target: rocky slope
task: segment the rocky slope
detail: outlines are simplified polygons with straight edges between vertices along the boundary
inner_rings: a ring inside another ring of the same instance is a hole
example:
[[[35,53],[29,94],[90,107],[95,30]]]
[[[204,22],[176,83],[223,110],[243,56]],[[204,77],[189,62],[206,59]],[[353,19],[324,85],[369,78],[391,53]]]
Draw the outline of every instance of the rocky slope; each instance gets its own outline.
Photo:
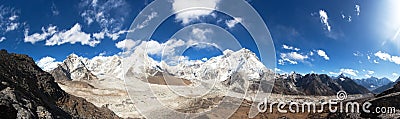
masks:
[[[393,87],[377,95],[377,97],[370,100],[367,100],[372,103],[372,105],[369,109],[374,112],[377,107],[383,108],[382,107],[388,109],[384,111],[389,111],[388,107],[393,107],[397,110],[392,110],[390,111],[395,111],[396,114],[391,114],[369,113],[362,112],[361,117],[368,118],[400,118],[400,115],[398,115],[400,112],[400,82],[397,82]],[[381,109],[380,111],[382,111]]]
[[[106,108],[99,108],[83,99],[66,93],[54,82],[54,78],[48,73],[39,68],[32,59],[26,55],[14,54],[9,54],[6,50],[1,50],[0,53],[0,108],[0,118],[118,118],[113,112]]]

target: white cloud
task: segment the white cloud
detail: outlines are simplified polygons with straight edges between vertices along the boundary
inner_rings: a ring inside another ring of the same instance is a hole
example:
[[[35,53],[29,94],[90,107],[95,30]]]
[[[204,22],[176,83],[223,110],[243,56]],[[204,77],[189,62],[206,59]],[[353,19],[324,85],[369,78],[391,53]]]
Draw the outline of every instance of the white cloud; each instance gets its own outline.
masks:
[[[124,40],[119,42],[115,44],[117,48],[121,49],[127,51],[125,50],[130,50],[137,45],[138,45],[138,42],[131,39],[126,39]]]
[[[19,24],[20,23],[10,23],[8,27],[7,25],[6,32],[16,30],[18,28]]]
[[[1,5],[0,6],[0,32],[3,32],[3,34],[10,31],[13,31],[21,27],[21,23],[19,23],[18,18],[19,18],[18,13],[19,15],[19,10],[13,9],[15,8],[8,7]]]
[[[352,21],[352,17],[350,16],[349,15],[347,21],[350,22]]]
[[[94,33],[92,34],[94,38],[100,40],[100,39],[104,39],[105,37],[106,32],[102,32],[104,31],[98,33]],[[119,36],[118,35],[118,37],[119,37]]]
[[[157,12],[153,12],[149,15],[147,15],[147,17],[145,21],[143,21],[143,23],[137,25],[136,27],[137,29],[141,29],[147,26],[150,21],[158,16],[158,13]]]
[[[54,58],[50,57],[46,56],[48,57],[44,57],[37,62],[36,63],[37,65],[45,71],[50,71],[56,68],[57,68],[58,64],[62,63],[60,62],[56,62]]]
[[[380,51],[379,51],[374,54],[374,55],[379,58],[385,61],[387,61],[392,62],[396,64],[400,64],[400,56],[391,56],[390,54]]]
[[[193,36],[195,40],[202,41],[203,41],[207,40],[207,38],[206,34],[211,33],[213,33],[213,30],[211,29],[205,29],[197,28],[193,28],[191,33],[192,33]]]
[[[378,52],[374,54],[376,56],[383,60],[390,60],[391,58],[391,57],[388,53],[384,53],[380,51],[378,51]]]
[[[331,31],[331,27],[328,21],[329,17],[328,19],[328,15],[326,11],[322,10],[320,10],[319,13],[321,21],[321,23],[323,23],[326,28],[329,32]]]
[[[46,41],[45,45],[49,46],[60,45],[67,43],[74,44],[80,41],[81,45],[88,45],[93,47],[100,43],[100,41],[96,40],[91,38],[91,35],[81,31],[81,26],[77,23],[70,29],[66,31],[62,31],[55,34],[48,40]]]
[[[366,72],[368,73],[366,74],[371,75],[375,73],[375,72],[370,70]]]
[[[114,32],[111,32],[107,30],[104,30],[97,33],[94,33],[92,34],[93,38],[98,39],[96,40],[101,40],[105,38],[106,37],[107,37],[113,40],[117,40],[119,39],[121,35],[131,32],[135,31],[133,30],[122,30]]]
[[[340,69],[340,73],[346,74],[354,76],[358,76],[357,75],[359,72],[356,70],[352,69]]]
[[[179,49],[181,47],[185,47],[188,45],[185,41],[178,39],[180,40],[174,39],[170,39],[164,43],[160,43],[156,41],[152,40],[143,42],[141,42],[138,46],[134,47],[136,52],[139,49],[146,51],[147,54],[159,57],[162,57],[163,61],[165,61],[167,64],[174,65],[180,60],[187,60],[188,58],[189,57],[181,56],[181,54],[177,54],[177,49]]]
[[[341,13],[342,19],[346,20],[347,22],[351,22],[352,20],[352,16],[346,16],[346,15],[342,13],[342,15]]]
[[[333,72],[329,72],[330,75],[340,75],[342,73],[338,72],[340,73]]]
[[[0,40],[1,43],[3,41],[7,39],[5,37],[1,37]]]
[[[360,52],[358,51],[352,54],[357,57],[362,56],[364,55]]]
[[[392,73],[393,78],[394,77],[398,77],[400,75],[396,73]]]
[[[112,32],[116,32],[120,30],[123,26],[126,17],[129,13],[129,7],[128,9],[129,4],[124,0],[109,0],[105,1],[91,0],[82,0],[79,6],[82,10],[80,14],[87,24],[90,25],[93,23],[97,23],[103,30],[107,30]]]
[[[123,34],[125,34],[129,32],[132,32],[134,30],[120,30],[120,31],[113,33],[111,33],[107,31],[102,31],[105,32],[106,36],[112,39],[112,40],[116,40]]]
[[[18,19],[16,18],[20,17],[16,15],[13,15],[10,17],[9,18],[10,21],[14,21]]]
[[[233,20],[229,20],[225,21],[225,23],[228,27],[228,28],[232,29],[231,28],[235,27],[236,24],[241,23],[243,19],[239,17],[235,17]]]
[[[373,60],[373,61],[375,64],[379,64],[379,62],[377,60]]]
[[[342,70],[341,68],[339,72],[329,72],[330,75],[336,75],[345,74],[353,76],[357,76],[359,72],[358,70],[350,69],[342,68]]]
[[[297,60],[298,61],[305,62],[303,61],[309,58],[307,55],[302,55],[296,52],[291,52],[289,53],[281,53],[280,55],[281,59],[279,60],[278,60],[280,65],[284,65],[286,63],[284,62],[289,62],[291,64],[298,64]]]
[[[301,49],[297,48],[293,47],[294,46],[289,46],[284,44],[282,47],[284,49],[288,50],[292,50],[299,51]]]
[[[37,42],[42,41],[46,39],[50,36],[56,33],[57,32],[56,28],[57,28],[56,26],[52,26],[50,25],[49,27],[45,29],[46,28],[42,27],[42,33],[35,33],[31,35],[28,35],[29,31],[29,29],[26,29],[24,34],[25,38],[24,36],[24,42],[29,42],[33,44],[35,44]]]
[[[361,15],[360,14],[360,6],[359,5],[355,5],[355,11],[357,16]]]
[[[52,3],[51,10],[53,15],[56,16],[60,14],[58,13],[60,13],[55,4],[56,3]]]
[[[329,60],[330,59],[326,53],[325,51],[321,50],[317,50],[317,54],[322,57],[326,60]]]
[[[175,12],[173,13],[180,12],[176,14],[176,20],[181,22],[185,25],[193,21],[194,20],[198,20],[201,16],[212,15],[210,14],[214,11],[210,10],[200,9],[194,10],[192,9],[187,11],[183,11],[186,10],[188,8],[211,8],[216,9],[220,0],[173,0],[172,6],[172,10]]]

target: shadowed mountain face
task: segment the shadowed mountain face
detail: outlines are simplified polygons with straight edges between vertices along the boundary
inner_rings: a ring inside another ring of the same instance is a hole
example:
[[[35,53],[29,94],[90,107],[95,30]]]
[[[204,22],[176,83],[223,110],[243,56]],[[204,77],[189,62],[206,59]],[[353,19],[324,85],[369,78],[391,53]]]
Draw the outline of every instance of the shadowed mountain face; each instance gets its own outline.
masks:
[[[88,102],[84,99],[70,95],[65,92],[54,82],[54,78],[48,73],[39,68],[32,59],[26,55],[14,54],[9,54],[6,50],[1,50],[0,53],[0,112],[0,118],[118,118],[113,112],[105,108],[99,108]]]
[[[388,84],[392,82],[389,79],[385,78],[377,79],[379,78],[373,77],[369,77],[371,78],[359,79],[355,79],[354,81],[358,84],[366,88],[371,91],[376,89],[380,87]]]
[[[383,92],[391,88],[395,85],[396,85],[396,83],[400,81],[400,77],[394,82],[392,82],[382,86],[372,91],[373,93],[378,94]]]
[[[347,92],[349,94],[362,94],[369,93],[371,92],[367,89],[357,84],[352,80],[348,77],[340,76],[334,79],[325,74],[308,74],[304,76],[303,76],[299,74],[292,73],[294,74],[286,75],[281,75],[276,78],[273,89],[273,93],[293,95],[336,95],[337,91],[343,90]]]
[[[382,108],[383,107],[395,107],[396,111],[397,114],[399,113],[398,110],[399,108],[400,110],[400,82],[397,82],[393,87],[375,96],[377,97],[370,100],[368,101],[372,103],[372,106],[368,109],[373,110],[374,110],[378,107]],[[364,113],[364,111],[361,115],[361,117],[376,118],[400,118],[400,116],[398,115],[394,114],[384,114],[368,113]]]

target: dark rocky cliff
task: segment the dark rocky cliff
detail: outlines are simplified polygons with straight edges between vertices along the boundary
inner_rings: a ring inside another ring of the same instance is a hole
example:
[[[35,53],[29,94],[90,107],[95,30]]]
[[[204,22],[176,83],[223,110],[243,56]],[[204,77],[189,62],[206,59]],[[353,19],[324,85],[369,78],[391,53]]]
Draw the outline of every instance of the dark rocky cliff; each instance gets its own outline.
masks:
[[[48,73],[44,71],[36,65],[32,58],[26,55],[16,54],[11,54],[4,50],[0,50],[0,118],[73,118],[118,118],[113,112],[106,108],[99,108],[82,98],[67,94],[54,82],[54,78]]]

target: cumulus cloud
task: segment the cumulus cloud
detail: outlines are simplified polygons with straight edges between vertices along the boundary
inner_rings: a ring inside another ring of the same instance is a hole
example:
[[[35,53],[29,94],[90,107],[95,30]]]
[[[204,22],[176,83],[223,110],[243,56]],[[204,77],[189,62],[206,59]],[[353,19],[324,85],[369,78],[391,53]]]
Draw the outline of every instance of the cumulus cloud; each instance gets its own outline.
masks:
[[[326,53],[325,51],[321,50],[317,50],[317,54],[322,57],[326,60],[329,60],[330,59]]]
[[[42,33],[35,33],[31,35],[28,35],[29,31],[29,29],[26,29],[24,34],[25,38],[24,36],[24,42],[29,42],[33,44],[35,44],[37,42],[42,41],[46,39],[50,36],[56,33],[57,31],[56,26],[54,26],[50,25],[50,26],[46,28],[42,27]]]
[[[356,70],[352,69],[340,69],[340,73],[346,74],[354,76],[358,76],[357,75],[359,72]]]
[[[229,28],[231,29],[232,28],[236,26],[236,24],[240,23],[244,20],[243,19],[239,17],[236,17],[232,20],[226,20],[225,23],[228,27]]]
[[[322,10],[320,10],[319,13],[321,21],[321,23],[323,23],[326,28],[329,32],[331,31],[331,27],[328,21],[329,17],[328,19],[328,15],[326,11]]]
[[[279,61],[278,59],[278,64],[283,65],[286,63],[284,62],[289,62],[291,64],[298,64],[298,61],[303,62],[310,57],[306,56],[308,55],[303,55],[296,52],[292,52],[288,53],[281,53],[280,55],[281,59]]]
[[[126,39],[124,40],[119,42],[115,44],[117,48],[124,50],[130,50],[136,46],[137,44],[138,46],[138,42],[135,41],[131,39]]]
[[[81,31],[81,27],[77,22],[71,29],[64,31],[58,32],[51,37],[51,38],[46,41],[45,45],[48,46],[61,45],[67,43],[74,44],[80,42],[82,46],[83,45],[88,45],[93,47],[100,43],[100,41],[96,40],[91,38],[91,35]]]
[[[379,51],[374,54],[374,55],[380,59],[386,61],[392,62],[396,64],[400,64],[400,56],[391,56],[390,54],[380,51]]]
[[[44,57],[35,63],[37,64],[37,65],[45,71],[50,71],[56,68],[57,68],[58,64],[62,63],[60,62],[56,62],[55,60],[57,59],[50,57],[46,56],[48,57]]]
[[[133,32],[130,30],[121,30],[117,32],[113,33],[111,33],[107,31],[103,31],[96,33],[92,33],[92,34],[82,31],[82,26],[78,23],[76,23],[72,28],[65,30],[59,31],[57,30],[57,26],[52,26],[51,24],[48,28],[42,27],[42,33],[36,33],[29,35],[29,29],[26,29],[24,34],[25,38],[24,37],[24,42],[29,42],[33,44],[37,42],[46,40],[46,41],[45,45],[49,46],[60,45],[67,43],[74,44],[79,42],[82,45],[88,45],[92,47],[94,47],[101,42],[101,40],[107,37],[113,40],[117,40],[123,34],[125,34],[129,32]]]
[[[297,48],[293,47],[294,46],[289,46],[284,44],[282,47],[284,49],[288,50],[292,50],[299,51],[301,49]]]
[[[177,12],[176,17],[175,19],[185,25],[193,21],[193,20],[197,20],[202,16],[212,15],[213,10],[209,10],[203,9],[192,10],[184,11],[185,10],[188,8],[211,8],[216,9],[220,0],[173,0],[172,7],[172,9],[176,14]]]
[[[359,16],[361,11],[360,12],[360,7],[357,3],[355,6],[355,11],[357,16]]]

